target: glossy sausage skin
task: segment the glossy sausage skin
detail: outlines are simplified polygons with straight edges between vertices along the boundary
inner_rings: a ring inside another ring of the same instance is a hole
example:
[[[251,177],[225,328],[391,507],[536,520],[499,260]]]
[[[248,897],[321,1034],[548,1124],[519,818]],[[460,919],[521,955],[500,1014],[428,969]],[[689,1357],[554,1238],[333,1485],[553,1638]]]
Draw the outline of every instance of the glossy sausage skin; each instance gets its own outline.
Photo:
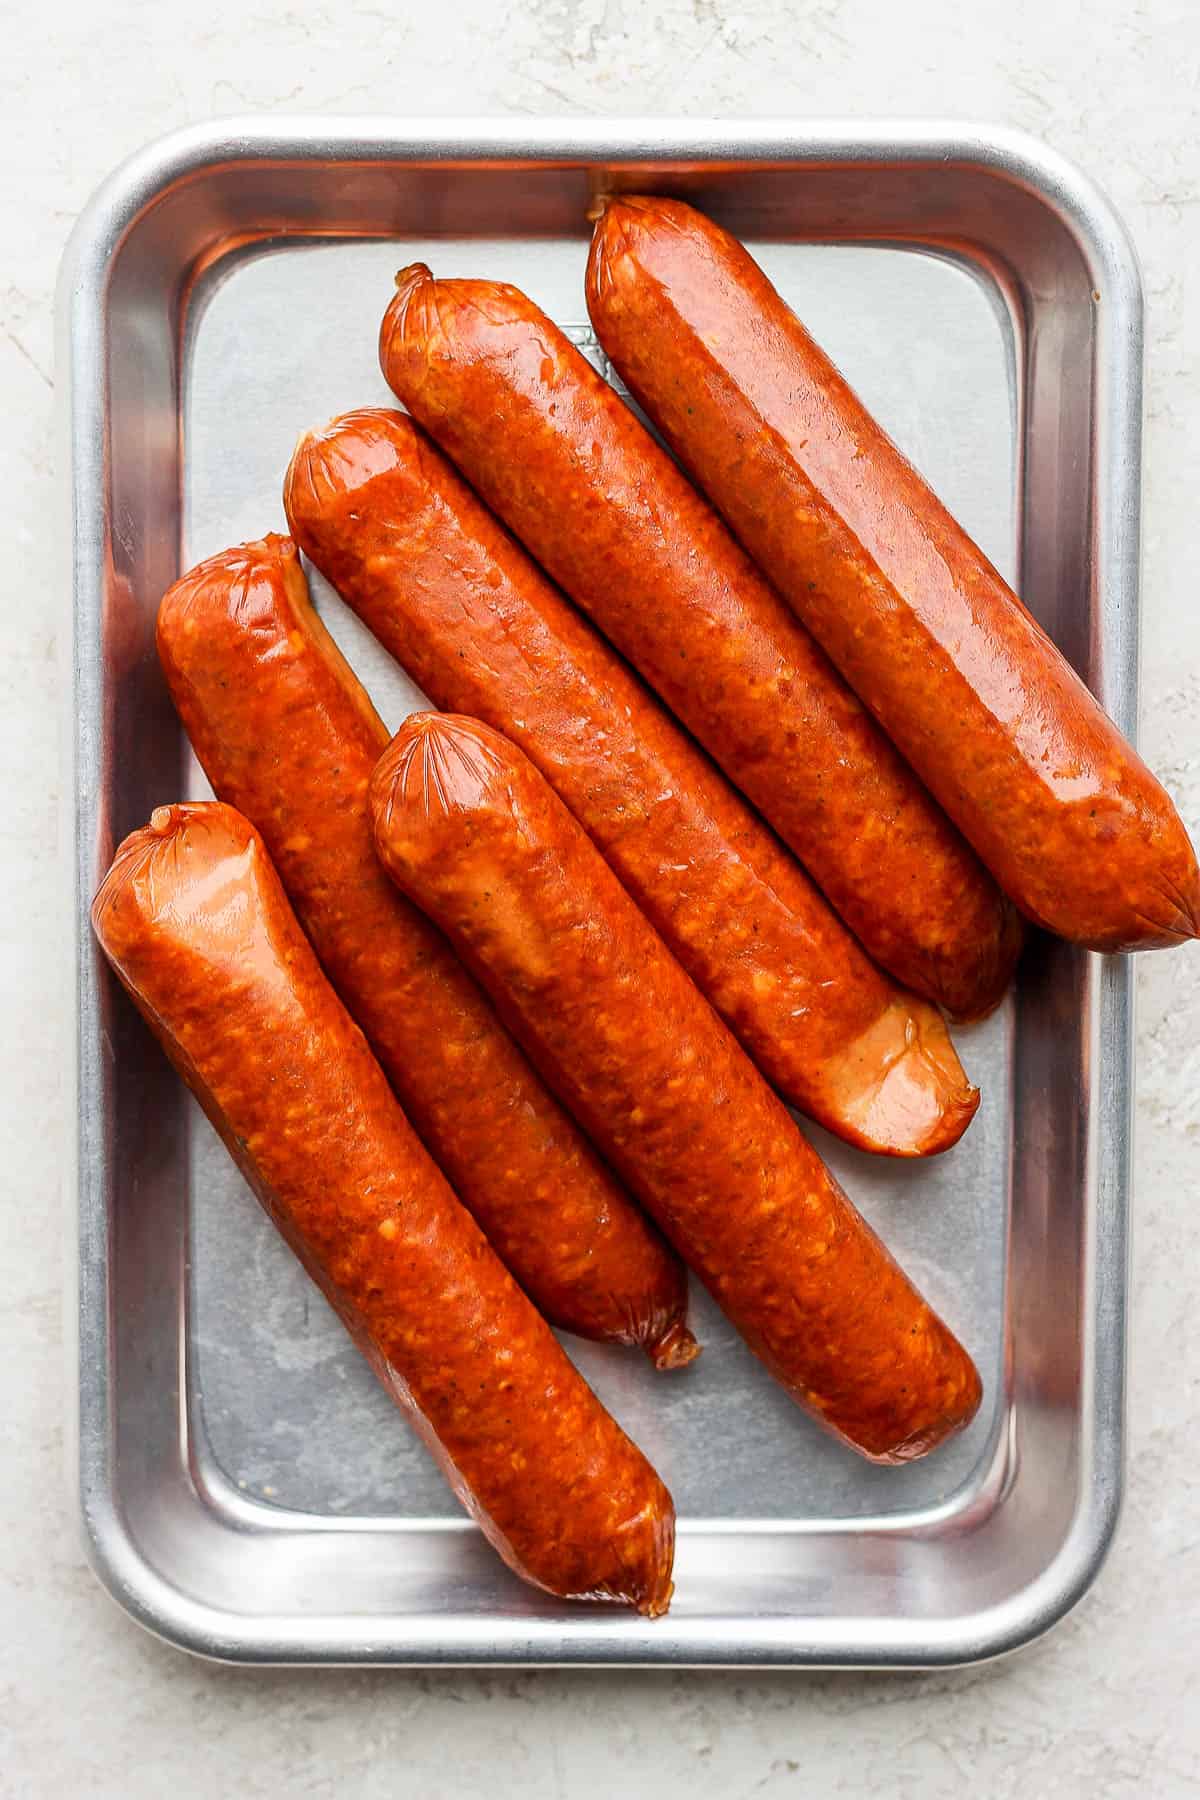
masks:
[[[979,1017],[995,1007],[1008,983],[1022,942],[1019,920],[990,877],[798,620],[632,411],[545,314],[517,289],[488,281],[436,280],[421,264],[402,273],[381,333],[381,363],[391,386],[497,514],[653,687],[787,843],[874,959],[899,981],[960,1017]]]
[[[587,1337],[641,1345],[660,1367],[688,1362],[697,1348],[686,1326],[686,1275],[677,1259],[580,1134],[497,1019],[493,1007],[436,929],[398,893],[378,864],[366,809],[367,783],[390,735],[311,605],[298,553],[289,539],[271,536],[208,559],[172,586],[159,607],[158,652],[178,711],[215,793],[247,816],[263,836],[286,891],[336,991],[371,1043],[409,1119],[510,1270],[551,1322]]]
[[[573,1368],[541,1317],[503,1267],[414,1134],[363,1037],[331,990],[290,908],[260,837],[240,814],[218,802],[162,807],[122,844],[92,907],[93,928],[113,968],[198,1098],[283,1235],[332,1303],[387,1389],[421,1433],[459,1497],[505,1560],[523,1577],[562,1597],[622,1600],[651,1615],[665,1611],[671,1591],[673,1508],[662,1482]]]
[[[452,715],[417,714],[403,725],[372,778],[371,799],[379,855],[405,891],[439,921],[486,984],[539,1067],[612,1160],[774,1376],[831,1431],[874,1461],[900,1463],[924,1454],[969,1422],[980,1401],[980,1381],[970,1357],[904,1276],[552,789],[519,750],[484,724]]]
[[[596,228],[588,274],[588,304],[598,335],[630,387],[674,449],[1026,916],[1067,939],[1104,951],[1153,948],[1198,935],[1200,884],[1194,850],[1169,799],[1038,624],[869,414],[740,244],[712,222],[678,201],[623,197],[610,203]]]
[[[284,504],[296,539],[355,611],[439,706],[480,716],[515,739],[554,785],[706,995],[784,1095],[831,1130],[864,1148],[899,1155],[929,1154],[957,1141],[978,1104],[935,1008],[899,990],[872,964],[791,858],[616,656],[561,597],[412,422],[398,413],[362,410],[302,439],[287,475]]]

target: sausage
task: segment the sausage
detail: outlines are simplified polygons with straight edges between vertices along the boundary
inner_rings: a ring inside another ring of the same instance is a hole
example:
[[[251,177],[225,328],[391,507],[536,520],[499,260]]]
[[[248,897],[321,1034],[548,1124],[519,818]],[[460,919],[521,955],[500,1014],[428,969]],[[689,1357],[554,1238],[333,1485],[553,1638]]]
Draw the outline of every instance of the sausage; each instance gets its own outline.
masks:
[[[524,1578],[564,1598],[621,1600],[652,1616],[665,1611],[671,1594],[674,1508],[659,1477],[571,1365],[546,1324],[497,1258],[412,1131],[364,1039],[330,988],[286,900],[261,838],[240,814],[219,802],[163,806],[122,844],[92,906],[93,927],[105,954],[289,1244],[338,1312],[389,1393],[418,1429],[459,1498],[507,1563]]]
[[[372,777],[370,803],[379,854],[394,880],[441,925],[484,983],[548,1080],[607,1154],[772,1374],[831,1431],[875,1462],[903,1462],[924,1454],[969,1422],[980,1401],[980,1381],[970,1357],[908,1281],[801,1135],[797,1127],[539,772],[510,741],[475,719],[416,713],[399,730]]]
[[[394,412],[351,412],[300,441],[285,482],[285,505],[294,537],[351,606],[437,705],[479,716],[512,736],[550,780],[710,1001],[788,1099],[833,1131],[864,1148],[899,1155],[931,1154],[957,1141],[978,1105],[936,1009],[898,989],[873,965],[769,831],[505,532],[411,421]]]
[[[676,452],[1027,918],[1061,936],[1102,952],[1154,948],[1198,935],[1200,884],[1195,854],[1170,800],[1039,625],[870,415],[738,241],[678,201],[622,196],[597,223],[588,272],[588,304],[597,333],[628,385]]]
[[[390,735],[311,605],[298,554],[290,540],[274,535],[209,558],[171,587],[159,607],[156,642],[172,697],[215,794],[243,812],[262,834],[292,904],[336,991],[369,1040],[411,1122],[512,1273],[551,1322],[586,1337],[641,1345],[660,1368],[687,1363],[698,1349],[686,1327],[687,1281],[682,1266],[553,1098],[499,1022],[491,1004],[434,927],[399,894],[377,863],[366,807],[368,781]]]
[[[544,313],[516,288],[483,280],[436,281],[422,264],[403,271],[381,332],[381,364],[391,386],[489,505],[658,693],[786,842],[872,957],[901,983],[964,1019],[983,1016],[997,1005],[1012,975],[1023,937],[1017,917],[993,881],[798,620],[631,410]]]

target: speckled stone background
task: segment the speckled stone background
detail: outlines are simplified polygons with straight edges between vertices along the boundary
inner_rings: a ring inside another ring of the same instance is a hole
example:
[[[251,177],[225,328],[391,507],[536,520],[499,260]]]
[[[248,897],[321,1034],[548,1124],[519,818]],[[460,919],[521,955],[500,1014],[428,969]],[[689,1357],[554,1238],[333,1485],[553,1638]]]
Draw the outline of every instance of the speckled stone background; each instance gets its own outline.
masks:
[[[455,4],[206,4],[0,0],[0,213],[4,226],[0,279],[0,519],[5,593],[0,609],[0,995],[0,1169],[0,1778],[0,1796],[240,1796],[439,1797],[679,1795],[695,1800],[827,1795],[1164,1800],[1200,1792],[1200,1199],[1200,947],[1141,962],[1130,1481],[1119,1541],[1092,1595],[1048,1640],[1005,1665],[933,1677],[868,1675],[251,1673],[207,1667],[155,1643],[122,1617],[86,1573],[63,1480],[59,1148],[67,1129],[60,1090],[65,958],[55,903],[58,681],[51,297],[57,260],[71,221],[103,173],[141,143],[180,124],[242,110],[558,115],[644,113],[982,118],[1028,128],[1091,170],[1125,213],[1143,257],[1149,306],[1142,744],[1196,831],[1200,826],[1200,230],[1200,9],[1194,0],[1009,0],[1005,6],[918,0],[462,0]]]

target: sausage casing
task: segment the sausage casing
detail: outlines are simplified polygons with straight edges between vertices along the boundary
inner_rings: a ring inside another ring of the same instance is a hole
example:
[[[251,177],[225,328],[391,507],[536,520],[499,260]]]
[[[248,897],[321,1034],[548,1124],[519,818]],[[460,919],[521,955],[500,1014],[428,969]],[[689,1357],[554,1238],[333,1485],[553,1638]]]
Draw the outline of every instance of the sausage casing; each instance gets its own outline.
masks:
[[[381,331],[381,363],[389,383],[496,513],[653,687],[783,838],[873,958],[903,984],[966,1019],[992,1011],[1008,984],[1021,945],[1021,924],[994,881],[781,597],[774,591],[716,514],[615,392],[551,320],[517,288],[484,280],[436,280],[422,264],[403,272]]]
[[[311,605],[299,557],[291,540],[273,535],[210,558],[182,578],[165,595],[158,614],[157,647],[175,704],[216,795],[244,813],[260,832],[301,922],[340,998],[366,1034],[409,1119],[510,1270],[551,1322],[588,1337],[642,1345],[658,1366],[686,1364],[697,1349],[686,1327],[686,1275],[680,1263],[551,1095],[445,940],[387,879],[375,854],[366,806],[368,779],[390,735]]]
[[[279,1229],[334,1306],[393,1398],[410,1416],[461,1500],[508,1563],[528,1580],[562,1597],[623,1600],[652,1615],[666,1610],[671,1590],[673,1507],[662,1482],[566,1358],[549,1328],[505,1270],[410,1128],[365,1040],[327,983],[255,831],[236,811],[217,802],[162,807],[122,844],[92,907],[93,926],[108,959],[208,1114]]]
[[[752,1347],[787,1390],[834,1433],[873,1460],[899,1463],[926,1453],[969,1421],[980,1402],[980,1379],[968,1354],[909,1282],[801,1135],[793,1121],[542,776],[514,745],[477,720],[418,713],[403,725],[372,778],[371,801],[380,856],[404,890],[438,920],[487,985],[539,1067],[606,1152]]]
[[[788,1099],[833,1131],[864,1148],[899,1155],[929,1154],[956,1142],[978,1105],[937,1010],[895,986],[875,967],[780,844],[601,639],[562,598],[413,423],[398,413],[369,410],[345,415],[301,441],[288,472],[284,500],[292,531],[312,560],[437,705],[482,717],[517,740],[566,801],[705,994]]]
[[[589,265],[588,302],[597,333],[631,389],[683,461],[1024,914],[1059,935],[1103,952],[1164,946],[1198,935],[1200,879],[1192,846],[1170,800],[1039,625],[876,422],[741,245],[724,230],[679,201],[621,196],[598,221]]]

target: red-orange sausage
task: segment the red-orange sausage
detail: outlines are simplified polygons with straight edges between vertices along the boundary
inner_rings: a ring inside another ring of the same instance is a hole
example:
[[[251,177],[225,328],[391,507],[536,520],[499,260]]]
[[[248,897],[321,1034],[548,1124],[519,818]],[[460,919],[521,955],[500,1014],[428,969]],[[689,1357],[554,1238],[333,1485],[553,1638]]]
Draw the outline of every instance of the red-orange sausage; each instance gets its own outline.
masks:
[[[400,275],[381,333],[381,364],[390,385],[505,523],[664,699],[785,840],[874,959],[908,987],[965,1018],[993,1009],[1008,983],[1021,945],[1021,925],[990,877],[802,626],[675,465],[609,385],[542,311],[516,288],[482,280],[435,280],[422,264]]]
[[[377,863],[366,807],[368,779],[390,735],[312,607],[298,556],[290,539],[272,536],[211,557],[172,586],[159,607],[158,652],[177,708],[216,795],[241,810],[260,831],[302,924],[339,996],[367,1036],[411,1122],[518,1281],[552,1322],[587,1337],[642,1345],[658,1366],[685,1364],[697,1351],[686,1325],[686,1276],[678,1260],[627,1196],[542,1083],[444,939],[396,890]]]
[[[698,984],[784,1095],[832,1130],[864,1148],[900,1155],[931,1154],[955,1142],[978,1106],[936,1009],[893,986],[874,966],[776,840],[601,640],[557,593],[411,421],[396,413],[363,410],[301,440],[288,473],[284,499],[293,533],[341,594],[438,705],[483,717],[515,738],[558,790]]]
[[[588,276],[588,304],[598,335],[626,382],[705,490],[1019,907],[1034,921],[1066,938],[1103,951],[1153,948],[1196,936],[1200,927],[1200,873],[1185,831],[1169,799],[1037,623],[874,420],[739,243],[693,209],[677,201],[626,197],[611,202],[596,228]]]
[[[258,834],[233,808],[210,803],[164,807],[122,844],[92,907],[93,928],[111,964],[205,1109],[277,1226],[337,1310],[393,1398],[410,1415],[459,1497],[511,1568],[560,1597],[623,1600],[652,1615],[665,1611],[671,1592],[673,1508],[662,1482],[571,1365],[541,1317],[502,1266],[413,1133],[367,1045],[329,986],[292,912]]]
[[[825,1426],[874,1461],[903,1462],[924,1454],[969,1422],[979,1403],[980,1381],[970,1357],[907,1280],[545,780],[514,745],[475,719],[425,713],[408,719],[371,780],[371,802],[380,856],[404,890],[438,920],[478,972],[545,1075],[609,1155],[767,1367]]]

